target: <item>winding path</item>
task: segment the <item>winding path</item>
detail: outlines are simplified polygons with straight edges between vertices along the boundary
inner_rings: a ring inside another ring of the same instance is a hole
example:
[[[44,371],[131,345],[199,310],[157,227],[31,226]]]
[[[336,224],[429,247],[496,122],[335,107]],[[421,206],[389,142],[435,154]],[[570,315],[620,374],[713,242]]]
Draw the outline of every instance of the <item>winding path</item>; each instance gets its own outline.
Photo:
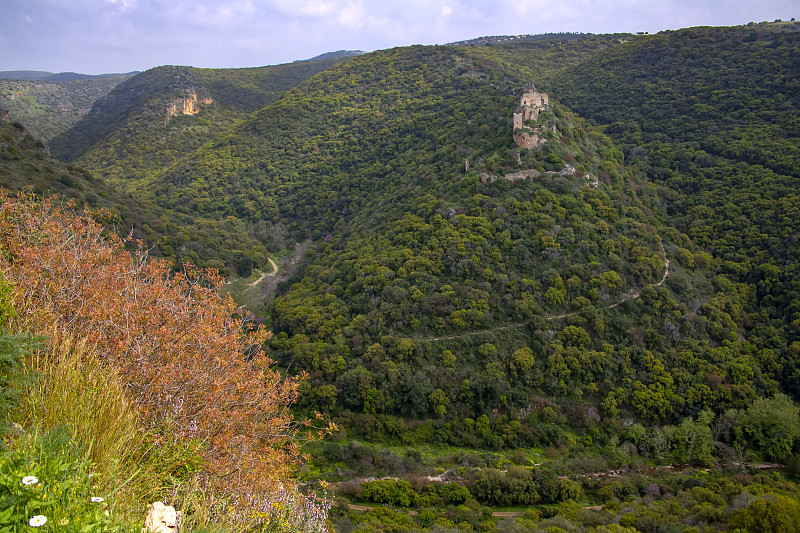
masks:
[[[460,338],[499,331],[507,329],[513,329],[523,327],[529,324],[531,320],[528,319],[524,321],[488,329],[474,331],[443,337],[417,337],[416,340],[427,341],[454,340]],[[599,308],[601,310],[615,308],[624,303],[630,300],[639,298],[641,294],[641,289],[639,289],[625,296],[619,301],[611,305]],[[661,249],[664,260],[665,270],[662,279],[652,286],[661,286],[665,281],[669,274],[670,261],[666,255],[666,251],[662,242]],[[548,320],[553,320],[566,318],[577,314],[579,311],[572,312],[559,315],[550,315],[544,316]]]
[[[271,257],[266,257],[273,269],[271,273],[263,272],[259,278],[255,281],[249,284],[249,288],[253,288],[261,282],[267,277],[271,277],[276,275],[278,271],[278,266]]]
[[[353,511],[367,512],[376,508],[375,506],[359,505],[342,502],[333,502],[333,505],[342,508],[342,507]],[[519,517],[523,515],[523,511],[498,511],[492,513],[492,517]],[[582,508],[592,511],[600,511],[605,507],[601,505],[599,506],[588,506]],[[407,514],[414,516],[418,514],[418,511],[412,510],[406,510]]]

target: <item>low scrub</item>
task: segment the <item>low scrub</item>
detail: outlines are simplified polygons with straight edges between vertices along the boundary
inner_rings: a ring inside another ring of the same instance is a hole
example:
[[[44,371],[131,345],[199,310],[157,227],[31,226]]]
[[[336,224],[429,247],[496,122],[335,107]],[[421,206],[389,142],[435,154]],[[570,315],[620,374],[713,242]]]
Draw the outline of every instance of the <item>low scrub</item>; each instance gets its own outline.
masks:
[[[126,250],[130,244],[106,233],[91,215],[73,215],[68,208],[25,195],[14,197],[0,192],[0,270],[5,288],[4,304],[14,311],[5,314],[11,331],[43,336],[43,347],[23,359],[25,369],[37,378],[23,387],[13,417],[27,433],[39,427],[46,433],[62,426],[98,478],[91,485],[117,491],[129,510],[153,499],[167,499],[177,507],[190,502],[188,517],[200,525],[223,522],[238,528],[258,523],[270,530],[325,530],[325,509],[298,495],[293,478],[298,461],[301,432],[312,425],[294,420],[289,409],[297,394],[297,382],[273,371],[260,346],[270,334],[262,328],[245,323],[231,298],[219,297],[220,278],[202,271],[186,271],[173,276],[167,263],[149,259],[144,249]]]

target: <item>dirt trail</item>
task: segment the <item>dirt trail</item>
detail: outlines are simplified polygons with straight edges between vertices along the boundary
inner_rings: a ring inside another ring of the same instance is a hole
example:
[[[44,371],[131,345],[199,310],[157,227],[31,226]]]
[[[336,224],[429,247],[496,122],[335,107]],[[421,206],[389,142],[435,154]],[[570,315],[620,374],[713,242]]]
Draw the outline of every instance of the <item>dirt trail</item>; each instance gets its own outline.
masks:
[[[355,511],[366,512],[374,509],[375,507],[371,506],[359,505],[341,502],[334,502],[333,505],[339,507],[344,507],[350,510]],[[523,512],[519,511],[500,511],[491,513],[493,517],[519,517],[523,515]],[[588,506],[583,508],[587,510],[598,511],[602,510],[605,506]],[[417,515],[419,512],[412,510],[408,510],[408,515]]]
[[[278,265],[274,262],[272,258],[268,257],[267,258],[272,268],[272,273],[263,272],[259,278],[255,281],[249,284],[249,288],[253,288],[260,283],[267,277],[272,277],[276,275],[278,271]]]
[[[419,340],[426,341],[431,341],[450,340],[482,334],[495,332],[507,329],[511,329],[523,327],[530,323],[530,319],[524,321],[496,327],[491,329],[479,330],[443,337],[420,337]],[[640,289],[639,289],[623,297],[620,301],[605,307],[597,308],[601,310],[615,308],[624,303],[632,299],[636,299],[640,297]],[[661,247],[664,260],[665,270],[662,280],[652,285],[661,286],[665,281],[669,274],[670,261],[667,257],[665,248],[662,243]],[[569,313],[558,315],[549,315],[545,317],[548,320],[563,319],[577,314],[580,311],[574,311]]]

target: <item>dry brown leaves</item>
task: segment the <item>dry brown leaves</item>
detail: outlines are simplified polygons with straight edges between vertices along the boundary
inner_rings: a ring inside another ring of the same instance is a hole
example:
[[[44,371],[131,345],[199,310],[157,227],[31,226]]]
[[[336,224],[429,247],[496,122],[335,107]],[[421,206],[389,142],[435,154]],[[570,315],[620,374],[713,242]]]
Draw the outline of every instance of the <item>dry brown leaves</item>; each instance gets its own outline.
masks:
[[[86,337],[96,344],[103,359],[121,369],[128,391],[152,427],[168,426],[174,429],[164,438],[198,438],[207,442],[207,469],[215,484],[227,491],[270,491],[287,479],[297,460],[298,448],[295,438],[302,425],[293,420],[288,408],[297,396],[297,382],[272,371],[260,345],[270,334],[262,328],[252,328],[244,334],[243,320],[232,299],[219,297],[220,277],[205,272],[189,271],[172,276],[167,262],[149,259],[146,250],[128,253],[122,240],[105,232],[88,214],[77,215],[50,200],[0,193],[0,270],[14,286],[20,326],[43,332],[56,323],[78,337]]]

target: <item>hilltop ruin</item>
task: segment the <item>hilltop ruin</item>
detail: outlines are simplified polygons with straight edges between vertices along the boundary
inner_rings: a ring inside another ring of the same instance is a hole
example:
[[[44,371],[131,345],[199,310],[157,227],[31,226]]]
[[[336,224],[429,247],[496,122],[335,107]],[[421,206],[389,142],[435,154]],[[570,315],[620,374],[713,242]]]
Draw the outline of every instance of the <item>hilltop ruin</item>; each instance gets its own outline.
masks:
[[[544,134],[544,126],[536,124],[539,118],[540,111],[549,108],[549,98],[547,93],[537,91],[534,85],[530,84],[525,90],[521,98],[520,104],[517,108],[513,115],[513,137],[518,147],[530,149],[543,144],[547,140]]]

